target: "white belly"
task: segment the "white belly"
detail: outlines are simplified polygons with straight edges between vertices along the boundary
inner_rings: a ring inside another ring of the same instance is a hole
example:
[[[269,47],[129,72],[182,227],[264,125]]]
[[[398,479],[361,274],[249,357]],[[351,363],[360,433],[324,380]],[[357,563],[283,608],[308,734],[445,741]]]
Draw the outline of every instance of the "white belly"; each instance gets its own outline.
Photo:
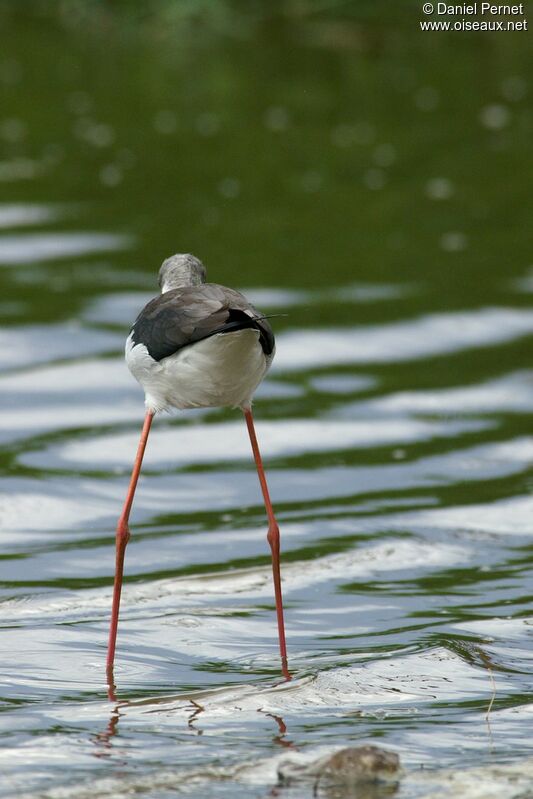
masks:
[[[266,359],[260,344],[258,330],[245,329],[229,333],[218,334],[183,348],[176,353],[158,362],[152,359],[143,344],[132,345],[131,335],[126,342],[126,360],[128,367],[145,391],[147,409],[155,412],[171,407],[184,408],[230,406],[235,407],[249,407],[253,394],[269,367],[272,358]]]

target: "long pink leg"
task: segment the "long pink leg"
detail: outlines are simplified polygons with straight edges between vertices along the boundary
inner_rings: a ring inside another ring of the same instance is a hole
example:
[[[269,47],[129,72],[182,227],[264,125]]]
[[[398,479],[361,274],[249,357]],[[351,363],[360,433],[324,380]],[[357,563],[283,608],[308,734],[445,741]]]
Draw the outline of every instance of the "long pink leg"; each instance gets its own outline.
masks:
[[[267,539],[271,549],[272,557],[272,566],[279,638],[279,643],[282,667],[282,672],[286,679],[290,681],[291,677],[288,667],[284,622],[280,569],[280,539],[279,528],[275,517],[270,498],[265,474],[255,431],[252,412],[250,408],[244,408],[243,410],[251,443],[268,519],[268,526]]]
[[[113,599],[109,637],[107,660],[107,667],[108,677],[112,675],[114,661],[123,573],[125,550],[130,537],[128,522],[148,437],[154,413],[148,410],[145,417],[140,440],[134,464],[127,495],[117,526],[116,535],[116,560]]]

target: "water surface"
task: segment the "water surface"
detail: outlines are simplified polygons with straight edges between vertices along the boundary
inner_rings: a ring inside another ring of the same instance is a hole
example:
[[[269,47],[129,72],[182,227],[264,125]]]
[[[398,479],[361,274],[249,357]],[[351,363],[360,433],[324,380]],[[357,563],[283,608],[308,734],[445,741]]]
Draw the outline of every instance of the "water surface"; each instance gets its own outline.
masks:
[[[105,11],[90,4],[4,3],[0,17],[6,28],[2,57],[0,249],[0,363],[1,708],[0,795],[10,797],[232,796],[311,796],[312,786],[275,788],[277,767],[286,755],[311,759],[346,746],[374,743],[397,751],[407,771],[397,799],[435,795],[414,777],[424,770],[486,768],[461,789],[465,797],[497,784],[489,766],[531,758],[531,522],[533,373],[530,251],[526,235],[532,214],[526,166],[531,141],[526,39],[516,36],[425,38],[417,33],[418,10],[400,14],[396,3],[346,4],[311,10],[292,4],[254,4],[246,14],[220,2],[199,16],[160,1],[139,17],[125,4]],[[182,249],[205,259],[212,280],[240,288],[273,320],[279,352],[255,401],[257,428],[282,533],[283,577],[292,682],[281,678],[264,511],[243,422],[237,411],[208,410],[160,416],[155,422],[132,516],[114,688],[110,699],[104,673],[116,526],[143,417],[142,393],[123,363],[123,341],[138,310],[156,291],[156,272],[163,258]],[[508,781],[497,796],[515,796]]]

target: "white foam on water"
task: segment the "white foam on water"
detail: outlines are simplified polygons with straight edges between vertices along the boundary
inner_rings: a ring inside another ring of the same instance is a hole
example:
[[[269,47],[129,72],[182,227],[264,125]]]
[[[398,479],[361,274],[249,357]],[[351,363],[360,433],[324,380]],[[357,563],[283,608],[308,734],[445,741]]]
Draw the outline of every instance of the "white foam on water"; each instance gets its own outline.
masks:
[[[448,421],[388,420],[372,425],[364,421],[340,421],[332,420],[286,419],[281,421],[262,420],[257,422],[257,433],[263,455],[268,458],[298,455],[313,452],[327,452],[430,440],[434,438],[452,436],[475,430],[484,429],[484,423]],[[250,459],[250,445],[243,422],[239,421],[205,425],[182,425],[153,430],[145,458],[145,468],[170,468],[178,466]],[[122,433],[56,444],[42,451],[21,455],[20,462],[34,466],[67,465],[71,468],[104,468],[131,465],[138,442],[138,433]]]
[[[81,361],[77,360],[49,366],[41,366],[28,370],[0,376],[0,393],[32,394],[55,393],[53,394],[81,393],[87,396],[88,392],[97,399],[98,392],[115,391],[134,388],[141,399],[142,393],[137,383],[126,367],[123,356],[105,359],[90,358]],[[113,341],[119,341],[118,337],[113,336]]]
[[[17,791],[17,799],[92,799],[97,796],[101,799],[125,799],[132,796],[172,795],[202,797],[218,795],[230,797],[235,790],[241,796],[243,784],[255,790],[260,786],[272,795],[283,795],[290,799],[311,796],[316,780],[316,773],[313,778],[278,787],[278,770],[294,763],[297,767],[310,766],[318,760],[332,756],[340,747],[331,745],[320,747],[308,747],[301,753],[294,748],[283,750],[267,758],[254,758],[220,765],[219,761],[195,763],[193,752],[189,752],[189,766],[159,766],[155,770],[142,773],[124,771],[120,776],[92,776],[89,780],[28,792]],[[521,758],[514,763],[488,763],[475,767],[458,767],[437,768],[431,760],[427,760],[427,768],[414,767],[400,770],[398,795],[422,799],[530,799],[533,782],[533,758]],[[331,796],[348,797],[372,797],[394,795],[396,787],[362,782],[347,777],[331,787],[326,780],[322,784]],[[25,750],[29,762],[33,762],[33,754],[44,765],[36,744],[28,740]],[[400,753],[402,763],[410,759],[408,751],[384,740],[385,748]],[[102,735],[101,752],[96,749],[93,756],[106,757],[112,740]],[[80,767],[91,765],[73,747],[67,749]],[[44,753],[57,742],[57,735],[45,737]],[[478,756],[487,748],[484,740],[475,748]],[[196,729],[194,722],[201,726],[201,717],[193,719],[192,730]],[[9,755],[15,748],[6,749],[6,762],[10,762]],[[375,741],[357,740],[357,746]],[[188,715],[193,717],[195,708],[191,704]]]
[[[312,469],[270,469],[269,483],[274,503],[301,502],[312,496],[316,499],[324,497],[350,497],[358,493],[377,492],[419,487],[455,484],[464,480],[475,481],[506,477],[528,468],[533,458],[533,438],[524,437],[493,444],[485,444],[411,462],[357,467],[344,466]],[[77,475],[48,477],[45,486],[40,480],[11,478],[0,480],[0,512],[4,521],[3,546],[18,545],[18,531],[28,535],[35,529],[54,531],[70,530],[72,534],[89,523],[93,529],[104,523],[113,528],[125,496],[130,462],[125,474],[120,477],[102,479],[80,479]],[[174,475],[142,474],[131,520],[134,525],[163,513],[191,513],[208,505],[211,510],[233,509],[252,504],[260,506],[261,499],[256,475],[252,467],[247,471],[221,471]],[[421,515],[432,511],[400,513],[393,507],[392,512],[382,516],[382,521],[358,519],[358,527],[365,530],[369,523],[373,530],[378,522],[390,528],[424,528],[433,522]],[[74,512],[78,502],[84,509],[78,518]],[[43,514],[37,510],[44,500],[47,504]],[[460,512],[469,518],[470,509],[466,506]],[[135,441],[131,438],[131,458],[135,452]]]
[[[525,639],[527,643],[533,636],[533,617],[507,618],[492,618],[473,620],[461,622],[457,622],[453,625],[454,629],[470,632],[480,636],[485,636],[490,639],[494,639],[501,638],[502,640]],[[533,653],[530,647],[528,647],[529,656],[533,657]]]
[[[533,616],[525,617],[519,616],[515,618],[503,616],[506,608],[501,607],[502,614],[499,618],[494,616],[483,619],[476,619],[454,623],[452,629],[458,631],[462,635],[476,636],[481,642],[478,649],[483,652],[485,664],[491,666],[496,686],[496,697],[505,685],[505,677],[500,680],[500,675],[505,673],[505,669],[520,672],[525,675],[530,674],[533,666]],[[533,704],[528,704],[513,709],[516,713],[520,710],[527,714],[533,714]],[[498,709],[498,717],[502,711]]]
[[[276,308],[280,309],[305,305],[323,304],[327,302],[334,303],[371,303],[396,299],[407,294],[412,294],[414,290],[413,286],[407,285],[384,283],[368,283],[357,282],[342,286],[335,286],[329,289],[324,287],[314,290],[283,289],[263,287],[243,288],[239,289],[257,308]]]
[[[116,402],[117,392],[126,392],[136,397],[139,419],[143,414],[143,391],[128,369],[122,356],[102,359],[73,360],[68,362],[46,366],[40,366],[0,376],[0,394],[16,393],[28,395],[31,401],[32,395],[38,395],[39,400],[45,394],[63,395],[68,394],[77,394],[76,403],[92,398],[95,406],[91,413],[92,417],[98,415],[98,401],[102,395],[108,395]],[[255,396],[257,398],[289,398],[303,395],[303,388],[287,381],[278,381],[267,379],[261,383]],[[203,413],[212,409],[195,409],[194,414]],[[190,409],[184,416],[188,419],[191,415]],[[54,407],[61,408],[61,404],[57,403]],[[69,397],[69,402],[73,402],[75,398]],[[9,404],[14,399],[9,396]]]
[[[374,545],[357,547],[349,551],[317,558],[305,563],[304,567],[300,564],[289,563],[284,565],[284,577],[288,591],[300,590],[326,580],[345,581],[374,577],[384,573],[408,570],[414,573],[430,569],[448,568],[461,563],[465,564],[471,561],[474,553],[468,547],[442,544],[437,545],[417,539],[407,540],[385,539]]]
[[[45,491],[29,493],[13,491],[8,494],[0,494],[0,539],[8,545],[15,536],[17,546],[25,546],[39,540],[50,540],[50,535],[35,535],[41,531],[65,530],[82,527],[97,520],[117,513],[117,504],[104,497],[84,493],[83,489],[71,496],[54,495]],[[19,540],[21,533],[25,535],[24,541]]]
[[[281,309],[313,302],[313,292],[304,290],[292,289],[286,289],[266,287],[247,287],[238,289],[253,305],[259,309],[267,308],[270,309]]]
[[[360,713],[364,709],[373,708],[403,714],[405,704],[416,705],[481,697],[490,697],[492,688],[485,670],[473,668],[457,655],[441,647],[437,647],[406,655],[399,655],[353,666],[342,666],[284,682],[280,681],[277,685],[264,687],[237,685],[223,689],[192,692],[168,698],[159,697],[152,702],[141,700],[138,707],[149,713],[178,714],[188,718],[192,707],[191,698],[203,709],[197,721],[200,728],[210,729],[227,719],[244,722],[254,719],[258,711],[283,718],[295,714],[298,718],[315,717],[317,712],[341,718]]]
[[[428,414],[441,413],[459,414],[464,413],[511,412],[530,412],[533,408],[533,370],[526,370],[504,375],[502,377],[479,384],[463,387],[416,391],[404,391],[365,401],[355,402],[349,405],[344,404],[339,412],[343,417],[360,413],[367,415],[379,414],[418,413]]]
[[[329,393],[335,395],[340,395],[354,393],[364,391],[376,387],[378,382],[376,378],[368,375],[350,375],[339,373],[341,374],[330,374],[312,378],[309,382],[312,388],[320,392]]]
[[[113,293],[91,301],[81,316],[87,321],[114,324],[132,325],[138,314],[149,301],[158,295],[157,280],[154,271],[154,291],[134,291]],[[260,288],[258,289],[245,289],[241,291],[253,305],[260,309],[290,307],[310,301],[311,293],[306,291]]]
[[[345,287],[337,287],[329,292],[306,290],[269,288],[240,288],[241,293],[259,310],[272,309],[282,309],[304,305],[314,305],[328,300],[332,302],[371,302],[389,299],[400,296],[411,290],[398,285],[380,284],[355,284]],[[158,294],[156,276],[154,271],[154,291],[134,291],[113,293],[90,301],[82,315],[83,320],[111,324],[131,325],[144,306]]]
[[[422,359],[461,351],[473,348],[480,348],[502,344],[533,333],[533,311],[524,309],[491,307],[461,312],[438,313],[377,326],[328,329],[297,330],[284,332],[277,337],[277,351],[273,369],[286,370],[302,370],[339,364],[384,363]]]
[[[55,403],[48,407],[36,403],[31,407],[20,408],[12,410],[2,410],[0,414],[0,433],[5,432],[5,439],[11,440],[29,437],[46,431],[63,430],[73,428],[83,428],[139,420],[139,401],[120,400],[116,398],[114,403],[101,404],[81,402],[77,400],[74,404],[63,404]]]
[[[133,243],[133,237],[124,235],[84,232],[56,232],[52,233],[35,233],[20,235],[4,235],[0,237],[0,265],[10,265],[27,264],[74,257],[95,253],[122,250],[131,247]]]
[[[385,539],[376,544],[362,545],[345,552],[304,561],[288,562],[283,565],[283,585],[286,598],[302,590],[329,582],[344,583],[354,580],[367,580],[385,575],[392,580],[394,573],[408,571],[412,576],[471,562],[475,552],[463,546],[428,543],[419,539],[392,540]],[[125,618],[141,610],[145,614],[171,613],[170,623],[179,627],[180,623],[175,618],[180,608],[220,606],[220,602],[237,600],[252,605],[272,600],[272,579],[270,566],[210,573],[124,585]],[[91,614],[109,610],[109,590],[78,590],[65,601],[55,597],[28,597],[22,606],[17,598],[2,603],[4,621],[32,617],[45,618],[59,613],[63,619],[79,618],[90,609]],[[226,642],[232,652],[233,640],[243,634],[243,620],[230,618],[218,622],[215,637],[211,621],[200,614],[194,623],[194,638],[175,641],[175,648],[193,655],[199,645],[204,656],[206,647],[217,649],[219,659],[225,651]],[[260,634],[259,626],[263,624],[267,638],[275,634],[270,620],[253,618],[250,641]],[[353,620],[352,629],[364,625],[364,607],[360,606]],[[78,553],[69,562],[67,558],[61,561],[70,563],[71,575],[80,574],[75,565]],[[135,571],[136,561],[135,557],[128,559],[130,573]],[[152,643],[157,647],[160,630],[156,629]],[[112,568],[112,557],[107,560],[110,572]],[[297,639],[299,632],[291,630],[291,635]],[[143,635],[145,642],[150,634],[147,630]]]
[[[417,511],[403,515],[400,520],[396,517],[397,522],[412,529],[427,527],[456,531],[461,530],[494,535],[517,535],[533,537],[533,495],[526,495],[483,504],[472,504],[455,507],[428,509]]]
[[[143,308],[157,293],[157,283],[154,275],[154,292],[140,292],[134,291],[109,294],[91,301],[83,313],[82,317],[85,321],[123,325],[128,328],[133,324],[137,316]]]
[[[63,209],[59,206],[55,205],[35,204],[9,203],[0,203],[0,229],[35,225],[54,221],[63,215]]]
[[[20,368],[61,359],[88,355],[122,349],[124,345],[123,336],[110,332],[83,328],[77,324],[65,322],[55,324],[26,326],[19,328],[0,328],[0,368]]]

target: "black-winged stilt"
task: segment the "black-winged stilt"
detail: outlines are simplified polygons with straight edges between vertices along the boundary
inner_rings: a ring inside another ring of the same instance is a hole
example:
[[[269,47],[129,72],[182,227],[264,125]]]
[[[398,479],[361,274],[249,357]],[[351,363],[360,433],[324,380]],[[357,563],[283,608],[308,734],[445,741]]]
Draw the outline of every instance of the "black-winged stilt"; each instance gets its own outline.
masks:
[[[146,414],[126,498],[116,531],[116,564],[107,661],[108,676],[111,676],[114,662],[125,551],[130,535],[128,522],[150,428],[155,413],[173,407],[180,409],[223,406],[238,407],[243,411],[250,439],[268,519],[267,537],[271,550],[282,672],[289,679],[285,638],[279,556],[280,552],[279,529],[272,507],[255,431],[251,406],[253,394],[269,368],[275,353],[274,337],[269,323],[238,291],[215,284],[206,283],[206,268],[197,258],[189,254],[177,254],[164,261],[159,273],[160,295],[149,302],[137,317],[126,343],[125,357],[128,367],[145,391]]]

